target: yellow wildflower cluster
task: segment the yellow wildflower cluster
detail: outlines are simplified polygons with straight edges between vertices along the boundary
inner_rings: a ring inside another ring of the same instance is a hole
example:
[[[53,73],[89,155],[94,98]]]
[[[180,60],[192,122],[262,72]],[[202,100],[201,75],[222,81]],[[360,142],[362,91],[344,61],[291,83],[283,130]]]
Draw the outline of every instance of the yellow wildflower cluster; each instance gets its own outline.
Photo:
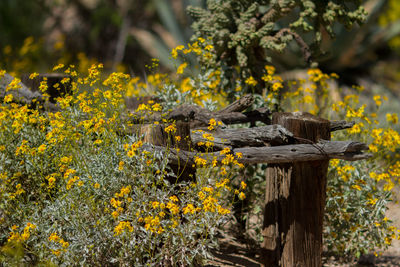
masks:
[[[198,194],[199,199],[202,201],[202,207],[201,209],[205,212],[216,212],[222,215],[229,214],[231,210],[223,208],[219,203],[218,205],[218,200],[220,192],[211,187],[203,187],[201,191]],[[200,210],[199,207],[198,210]]]
[[[124,147],[125,151],[127,151],[127,156],[131,158],[136,155],[136,153],[138,150],[143,144],[144,143],[140,140],[139,140],[130,145],[129,144],[125,144]]]
[[[144,225],[144,228],[148,231],[150,231],[154,233],[160,234],[165,231],[164,230],[162,226],[160,224],[160,217],[158,216],[153,216],[155,217],[149,216],[148,216],[144,218],[145,227]]]
[[[208,130],[212,131],[212,130],[216,129],[217,124],[219,126],[223,124],[222,121],[217,121],[213,118],[212,117],[209,121],[209,123]],[[211,141],[213,141],[212,139]]]
[[[57,256],[59,256],[61,252],[66,252],[66,250],[69,246],[69,242],[64,241],[64,239],[58,236],[59,235],[55,232],[54,232],[49,236],[48,240],[54,245],[58,245],[61,246],[60,248],[56,249],[51,249],[52,253]]]
[[[17,232],[18,226],[14,225],[13,227],[12,225],[12,231],[8,239],[8,242],[24,242],[28,240],[33,230],[36,229],[36,225],[33,224],[28,222],[26,226],[23,230],[22,233]]]
[[[277,104],[277,100],[280,93],[280,90],[283,88],[282,79],[279,75],[275,75],[276,70],[275,67],[268,65],[267,64],[264,68],[265,72],[262,76],[261,79],[265,82],[267,87],[266,90],[264,90],[263,94],[264,100],[268,103],[271,108],[272,106]]]
[[[176,126],[173,122],[173,124],[171,124],[164,129],[165,132],[168,133],[175,133],[176,131]]]
[[[119,193],[115,193],[114,198],[111,198],[110,203],[113,209],[114,208],[115,209],[111,214],[114,219],[118,218],[120,215],[124,210],[123,206],[124,202],[129,203],[133,201],[131,197],[129,197],[129,195],[131,191],[132,190],[130,185],[126,186],[121,188]]]
[[[24,191],[26,190],[22,189],[22,185],[19,183],[16,185],[15,186],[16,191],[10,194],[9,197],[11,199],[15,199],[17,196],[22,194],[26,192]]]
[[[116,227],[115,225],[114,232],[114,236],[118,236],[119,235],[126,229],[130,232],[133,232],[133,228],[130,222],[128,221],[120,221]]]
[[[57,180],[57,176],[59,176],[59,173],[53,173],[51,174],[47,176],[46,175],[46,179],[48,182],[48,189],[50,190],[54,188],[55,188],[56,180]]]

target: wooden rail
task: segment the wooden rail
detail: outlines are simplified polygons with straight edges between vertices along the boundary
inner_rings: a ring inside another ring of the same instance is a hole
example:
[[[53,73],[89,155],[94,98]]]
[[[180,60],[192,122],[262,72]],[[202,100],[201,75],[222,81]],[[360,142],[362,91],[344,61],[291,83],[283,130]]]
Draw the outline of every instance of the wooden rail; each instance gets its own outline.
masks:
[[[237,155],[241,153],[238,162],[246,164],[267,163],[266,182],[266,197],[265,201],[263,231],[264,240],[261,253],[264,266],[294,266],[321,267],[322,239],[322,232],[326,191],[326,178],[329,159],[341,159],[350,161],[368,159],[372,155],[363,151],[369,150],[366,144],[355,141],[330,141],[330,132],[353,127],[354,122],[324,120],[307,113],[273,113],[271,121],[271,112],[265,108],[247,111],[253,103],[254,99],[251,95],[247,95],[216,112],[194,105],[182,105],[168,114],[167,119],[176,121],[176,134],[182,138],[177,140],[166,134],[161,114],[145,114],[132,112],[131,116],[126,116],[136,123],[141,123],[128,130],[143,136],[145,143],[142,148],[153,153],[158,152],[167,155],[171,169],[183,179],[195,179],[195,158],[199,157],[210,161],[216,159],[219,163],[226,157],[218,152],[226,147],[230,147],[230,153]],[[19,89],[7,92],[6,88],[13,78],[7,74],[0,81],[0,99],[10,93],[15,95],[14,101],[24,104],[30,104],[35,97],[40,102],[44,100],[39,92],[31,92],[22,82]],[[234,129],[227,127],[231,124],[263,122],[266,126]],[[213,145],[210,153],[203,153],[204,147],[200,144],[210,141],[209,135],[213,136]],[[220,121],[221,126],[211,131],[207,129],[210,119]],[[140,102],[155,98],[147,97],[130,100],[131,106],[137,106]],[[55,80],[63,78],[56,75],[51,77]],[[53,110],[57,110],[58,106],[52,105]],[[31,84],[38,84],[39,79]],[[44,75],[38,77],[43,80]],[[158,120],[160,124],[153,124]]]

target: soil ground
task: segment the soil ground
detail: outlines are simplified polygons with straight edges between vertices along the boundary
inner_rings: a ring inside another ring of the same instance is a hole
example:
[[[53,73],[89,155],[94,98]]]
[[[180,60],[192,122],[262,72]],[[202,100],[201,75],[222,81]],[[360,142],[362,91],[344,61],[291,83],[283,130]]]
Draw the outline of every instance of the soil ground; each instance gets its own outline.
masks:
[[[228,266],[245,267],[256,267],[260,266],[260,256],[257,249],[253,249],[249,248],[249,245],[242,241],[238,240],[228,234],[220,239],[220,249],[213,251],[213,258],[207,262],[206,267]],[[365,267],[369,266],[384,267],[400,267],[400,240],[394,240],[391,246],[388,250],[384,251],[382,255],[376,258],[373,254],[364,256],[358,261],[345,263],[341,263],[337,258],[329,256],[324,251],[323,259],[324,267]],[[390,204],[387,214],[387,217],[392,220],[394,226],[400,229],[400,203],[394,202]],[[400,196],[400,192],[396,195]]]

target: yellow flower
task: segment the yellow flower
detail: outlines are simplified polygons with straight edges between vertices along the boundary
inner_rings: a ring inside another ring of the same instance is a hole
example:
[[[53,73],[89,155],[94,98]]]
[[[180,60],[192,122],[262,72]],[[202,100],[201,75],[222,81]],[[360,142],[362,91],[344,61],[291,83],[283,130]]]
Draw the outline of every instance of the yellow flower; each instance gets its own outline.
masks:
[[[360,191],[361,191],[361,187],[358,185],[352,185],[352,188],[357,190]]]
[[[203,200],[206,196],[204,192],[202,191],[201,190],[198,194],[200,200]]]
[[[132,150],[129,150],[127,153],[128,157],[132,158],[135,154],[136,153]]]
[[[224,176],[225,175],[227,174],[226,168],[224,167],[222,167],[221,170],[220,174]]]
[[[391,113],[387,113],[386,116],[387,121],[395,124],[398,122],[398,117],[396,113],[390,114]]]
[[[245,83],[251,86],[255,86],[257,85],[257,81],[254,79],[255,78],[251,76],[245,80]]]
[[[131,232],[133,231],[133,228],[130,222],[128,221],[120,221],[116,227],[114,228],[114,232],[115,232],[114,236],[118,236],[119,235],[126,229],[128,229],[130,233]]]
[[[5,96],[4,99],[4,103],[8,103],[12,101],[13,99],[13,95],[11,94],[9,94]]]
[[[185,62],[183,63],[177,68],[177,72],[175,73],[179,74],[183,74],[183,73],[185,69],[188,65],[188,64],[189,63]]]
[[[218,205],[217,207],[218,213],[223,215],[231,213],[230,212],[230,210],[229,209],[225,209]]]
[[[103,141],[100,139],[98,139],[93,142],[94,145],[98,145],[102,143]]]
[[[273,66],[267,65],[264,67],[268,74],[269,75],[273,75],[275,72],[275,67]]]
[[[48,240],[50,241],[57,242],[61,239],[60,238],[57,234],[58,233],[53,232],[49,237]]]
[[[39,146],[37,150],[38,150],[38,153],[42,153],[46,150],[46,146],[47,145],[43,144]]]
[[[196,156],[194,160],[197,165],[201,166],[201,165],[205,166],[207,164],[207,160]]]
[[[374,198],[375,199],[369,198],[367,204],[371,205],[375,205],[378,199]]]
[[[364,126],[365,125],[361,122],[356,124],[352,127],[353,128],[348,129],[348,133],[351,134],[356,134],[361,132],[361,130]]]
[[[112,94],[110,90],[108,90],[103,93],[103,94],[106,99],[111,99],[112,98]]]
[[[220,151],[220,155],[224,155],[225,154],[230,153],[230,151],[231,151],[229,147],[225,147],[224,149]]]
[[[158,103],[156,103],[153,105],[152,106],[153,111],[161,111],[162,110],[162,106]]]
[[[111,214],[114,219],[116,219],[119,215],[118,211],[113,211]]]
[[[158,208],[160,203],[156,201],[153,201],[152,203],[152,207],[153,209],[157,209]]]
[[[203,138],[209,140],[210,141],[214,141],[215,140],[213,136],[211,135],[213,134],[205,133],[202,135]]]
[[[283,87],[282,83],[278,82],[274,83],[272,86],[272,90],[273,92],[277,92],[279,89],[283,88]]]
[[[244,190],[245,188],[246,190],[247,184],[243,181],[241,181],[241,185],[240,188]]]
[[[190,213],[193,214],[196,212],[195,206],[194,208],[193,204],[189,204],[182,209],[184,214]]]
[[[35,72],[31,74],[30,73],[29,79],[31,79],[31,80],[37,77],[38,75],[39,77],[39,74]]]
[[[239,152],[238,152],[236,153],[235,154],[238,159],[239,159],[243,157],[243,153]]]
[[[172,124],[168,126],[163,130],[168,133],[172,132],[176,132],[176,128],[174,124]]]
[[[170,199],[170,200],[174,202],[178,202],[178,198],[174,195],[168,198]]]
[[[374,98],[373,99],[378,107],[382,104],[381,96],[380,95],[376,95],[372,97]]]
[[[10,90],[16,90],[21,88],[21,84],[20,86],[21,80],[17,78],[15,78],[7,85],[6,90],[7,93]]]
[[[121,171],[123,170],[124,166],[124,162],[122,161],[120,161],[118,166],[118,170]]]
[[[240,200],[244,200],[246,197],[244,193],[242,192],[240,192],[238,196]]]
[[[213,118],[211,118],[209,122],[209,125],[208,130],[210,130],[210,131],[214,129],[214,128],[217,124],[216,120]]]
[[[66,65],[59,63],[61,64],[56,65],[53,69],[53,71],[55,71],[64,67]]]
[[[172,50],[171,55],[174,59],[176,59],[178,55],[178,51],[185,49],[184,48],[184,47],[185,46],[182,45],[178,46]]]

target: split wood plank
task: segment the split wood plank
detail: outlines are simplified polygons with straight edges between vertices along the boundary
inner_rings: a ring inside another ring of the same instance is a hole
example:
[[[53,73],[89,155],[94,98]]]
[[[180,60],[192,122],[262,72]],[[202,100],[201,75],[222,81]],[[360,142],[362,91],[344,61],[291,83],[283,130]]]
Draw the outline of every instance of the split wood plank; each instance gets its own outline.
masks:
[[[351,161],[366,159],[370,158],[372,155],[368,153],[364,153],[363,150],[367,150],[368,146],[364,143],[352,141],[321,141],[315,144],[299,144],[270,147],[250,147],[231,149],[233,154],[241,153],[242,157],[238,159],[238,163],[246,163],[250,164],[263,163],[278,163],[301,162],[335,159],[341,159]],[[182,150],[171,149],[161,146],[155,146],[148,144],[144,144],[143,149],[152,153],[156,152],[161,153],[168,153],[169,160],[173,163],[186,162],[193,164],[195,157],[197,157],[212,161],[215,157],[219,163],[226,157],[218,152],[206,153],[194,152]]]

